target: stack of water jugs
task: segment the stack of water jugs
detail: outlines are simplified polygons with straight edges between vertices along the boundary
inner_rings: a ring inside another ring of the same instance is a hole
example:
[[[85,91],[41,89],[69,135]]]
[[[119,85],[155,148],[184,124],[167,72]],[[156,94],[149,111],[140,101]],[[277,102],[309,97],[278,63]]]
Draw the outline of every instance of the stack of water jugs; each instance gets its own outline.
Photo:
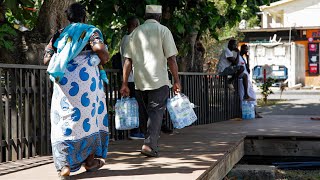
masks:
[[[195,105],[190,102],[188,97],[185,95],[181,93],[179,93],[172,98],[167,100],[167,108],[171,118],[173,125],[174,128],[179,129],[183,128],[192,124],[193,123],[197,120],[197,117],[193,109],[194,106]]]
[[[139,117],[138,104],[135,98],[122,98],[118,100],[115,106],[115,113],[116,111],[115,118],[115,125],[117,130],[127,130],[140,127],[139,126]]]
[[[255,104],[254,103],[256,102],[252,101],[242,101],[242,119],[246,120],[249,119],[254,119],[255,117],[255,112],[254,108]]]

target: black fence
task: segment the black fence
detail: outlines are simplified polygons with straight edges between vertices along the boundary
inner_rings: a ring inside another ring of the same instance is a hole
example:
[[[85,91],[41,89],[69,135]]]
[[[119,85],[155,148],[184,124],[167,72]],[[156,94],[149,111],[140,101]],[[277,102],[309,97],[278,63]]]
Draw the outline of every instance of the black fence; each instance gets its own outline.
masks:
[[[50,112],[52,89],[52,84],[49,79],[46,72],[46,66],[21,65],[15,64],[0,64],[0,93],[1,97],[0,106],[0,162],[15,161],[20,159],[51,154],[50,129]],[[230,92],[226,85],[227,78],[212,74],[200,73],[179,73],[182,86],[182,92],[189,97],[190,101],[196,105],[195,109],[198,119],[193,125],[207,124],[230,119],[236,117],[240,117],[240,104],[237,92]],[[119,131],[115,129],[114,116],[114,107],[116,100],[120,98],[121,76],[119,70],[106,69],[109,79],[109,84],[107,88],[107,101],[109,113],[109,120],[110,140],[117,140],[125,139],[129,136],[127,131]],[[173,128],[168,113],[164,118],[164,122],[168,127]],[[238,87],[236,82],[235,87]]]

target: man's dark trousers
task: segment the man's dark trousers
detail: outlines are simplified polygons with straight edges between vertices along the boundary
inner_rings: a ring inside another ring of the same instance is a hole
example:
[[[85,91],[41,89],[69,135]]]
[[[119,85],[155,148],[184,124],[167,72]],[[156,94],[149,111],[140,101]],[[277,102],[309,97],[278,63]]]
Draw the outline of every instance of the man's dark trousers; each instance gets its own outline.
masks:
[[[167,100],[169,96],[169,87],[167,86],[163,86],[159,88],[154,90],[146,90],[144,91],[136,90],[136,98],[138,102],[139,106],[139,117],[140,121],[141,129],[143,129],[145,136],[146,140],[145,138],[144,144],[148,146],[157,152],[158,150],[158,141],[160,133],[163,116],[165,112]]]

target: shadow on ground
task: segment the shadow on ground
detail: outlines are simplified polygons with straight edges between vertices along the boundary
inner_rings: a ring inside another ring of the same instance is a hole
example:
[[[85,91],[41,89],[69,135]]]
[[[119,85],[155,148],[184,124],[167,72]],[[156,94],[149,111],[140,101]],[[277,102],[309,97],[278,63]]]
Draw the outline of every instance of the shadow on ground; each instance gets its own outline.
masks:
[[[197,171],[204,171],[221,158],[224,154],[222,153],[232,148],[239,139],[233,140],[232,136],[229,137],[221,134],[219,140],[212,140],[211,136],[203,137],[195,132],[195,135],[190,139],[190,132],[186,134],[184,133],[171,135],[165,135],[161,137],[160,147],[160,157],[156,158],[148,158],[140,154],[140,149],[143,141],[139,140],[131,141],[126,141],[126,147],[124,150],[124,142],[119,141],[110,143],[110,152],[106,161],[106,166],[102,169],[94,173],[88,173],[84,172],[72,176],[72,178],[77,179],[94,178],[105,177],[132,176],[162,174],[191,174]],[[210,133],[214,136],[218,137],[220,136],[212,132]],[[192,127],[195,131],[198,128]]]
[[[320,112],[319,111],[320,107],[320,103],[314,103],[302,102],[301,100],[295,99],[297,100],[287,100],[278,102],[276,105],[260,107],[257,108],[257,110],[263,114],[274,115],[316,115],[320,116]]]

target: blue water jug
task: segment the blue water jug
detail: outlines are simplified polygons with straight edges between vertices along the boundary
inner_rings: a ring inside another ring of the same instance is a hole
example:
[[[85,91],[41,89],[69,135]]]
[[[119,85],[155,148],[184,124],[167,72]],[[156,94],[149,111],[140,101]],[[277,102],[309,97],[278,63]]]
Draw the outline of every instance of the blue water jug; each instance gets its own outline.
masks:
[[[245,120],[254,119],[255,117],[255,112],[254,108],[255,106],[254,101],[242,101],[242,119]]]
[[[193,123],[197,120],[197,117],[193,109],[193,106],[189,100],[189,98],[188,97],[181,93],[179,93],[172,98],[167,100],[167,108],[171,118],[173,125],[174,128],[179,129],[183,128],[192,124]]]
[[[119,100],[117,100],[115,107],[115,126],[117,130],[127,130],[137,128],[139,127],[139,117],[138,104],[135,98],[122,98]]]

